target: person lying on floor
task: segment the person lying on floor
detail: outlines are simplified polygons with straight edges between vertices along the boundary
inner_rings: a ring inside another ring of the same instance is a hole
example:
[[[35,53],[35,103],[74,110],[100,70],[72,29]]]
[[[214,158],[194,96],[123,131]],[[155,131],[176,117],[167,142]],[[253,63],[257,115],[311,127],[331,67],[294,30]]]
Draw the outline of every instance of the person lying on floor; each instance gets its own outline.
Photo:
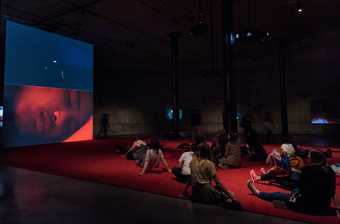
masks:
[[[137,164],[137,165],[141,165],[143,162],[146,152],[147,148],[147,144],[142,140],[140,139],[136,139],[138,140],[134,141],[132,145],[126,153],[125,155],[128,160],[135,160]]]
[[[201,203],[206,204],[213,204],[220,205],[225,207],[234,208],[241,208],[240,203],[235,199],[234,194],[227,190],[222,184],[216,174],[216,168],[213,162],[209,160],[210,154],[210,149],[208,144],[204,143],[200,143],[197,147],[198,153],[198,157],[195,153],[190,164],[191,172],[192,195],[191,198],[193,202]],[[214,181],[215,183],[215,187],[211,186]]]
[[[239,168],[241,165],[241,151],[239,141],[239,137],[237,133],[232,133],[226,146],[224,156],[220,159],[219,163],[219,167],[222,168],[226,169],[229,168]]]
[[[270,193],[260,191],[251,180],[248,180],[247,185],[250,191],[256,196],[264,200],[271,201],[275,201],[283,202],[288,208],[309,213],[320,213],[327,211],[331,204],[331,200],[334,199],[334,202],[337,208],[337,214],[339,218],[340,203],[336,196],[336,183],[335,174],[331,167],[326,165],[326,159],[323,153],[315,151],[311,152],[310,165],[305,166],[302,170],[301,176],[298,187],[289,193],[277,192]]]
[[[251,170],[250,173],[251,180],[254,182],[259,181],[268,181],[280,184],[287,187],[292,188],[296,187],[300,178],[301,170],[304,166],[304,162],[300,157],[295,155],[295,150],[291,144],[282,144],[280,150],[273,150],[273,152],[268,155],[267,162],[272,166],[269,170],[261,169],[262,176],[257,175],[254,170]]]
[[[141,164],[143,168],[139,175],[144,175],[145,172],[154,168],[158,168],[160,163],[161,162],[162,162],[168,172],[172,172],[171,171],[165,158],[161,149],[161,146],[158,140],[154,139],[153,138],[150,142],[150,143],[146,152],[145,158],[143,164]]]

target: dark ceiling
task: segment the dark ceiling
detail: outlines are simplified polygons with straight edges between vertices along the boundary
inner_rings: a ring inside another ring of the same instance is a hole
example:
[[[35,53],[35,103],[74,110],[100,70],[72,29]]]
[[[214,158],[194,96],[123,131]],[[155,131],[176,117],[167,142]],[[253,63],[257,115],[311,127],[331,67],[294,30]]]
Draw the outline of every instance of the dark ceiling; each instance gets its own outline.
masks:
[[[203,22],[209,23],[209,10],[211,5],[213,14],[212,18],[214,30],[214,45],[217,49],[221,49],[219,32],[221,25],[221,0],[169,0],[127,0],[121,1],[100,0],[2,0],[2,12],[5,16],[49,30],[93,43],[96,47],[96,56],[97,64],[107,69],[131,69],[160,72],[167,72],[169,65],[169,40],[168,33],[173,32],[183,32],[180,42],[180,65],[188,71],[197,72],[210,67],[211,45],[209,32],[198,35],[190,35],[190,30],[198,22],[200,13]],[[317,37],[321,34],[339,30],[340,0],[305,0],[300,2],[304,10],[302,16],[297,13],[297,0],[236,0],[233,7],[235,32],[250,30],[261,32],[269,32],[272,37],[307,43],[309,39]],[[245,56],[243,62],[251,64],[255,62],[251,59],[260,56],[265,58],[273,56],[273,43],[267,44],[249,43],[236,47],[236,56]]]

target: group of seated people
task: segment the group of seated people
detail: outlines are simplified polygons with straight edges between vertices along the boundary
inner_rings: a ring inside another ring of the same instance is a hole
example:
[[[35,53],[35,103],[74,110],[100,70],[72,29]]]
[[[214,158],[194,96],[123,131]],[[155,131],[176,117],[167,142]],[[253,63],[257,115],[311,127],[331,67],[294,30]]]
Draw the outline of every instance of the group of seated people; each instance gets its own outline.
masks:
[[[136,160],[137,165],[141,167],[140,175],[144,175],[148,171],[158,166],[162,163],[168,172],[172,172],[178,181],[186,184],[183,193],[184,196],[189,196],[188,190],[191,186],[191,201],[206,204],[217,204],[225,207],[237,209],[241,209],[241,204],[235,197],[234,193],[231,192],[222,184],[217,175],[217,169],[240,168],[241,164],[242,151],[245,151],[249,159],[265,160],[270,169],[261,168],[259,176],[254,170],[250,170],[250,178],[246,184],[252,194],[264,200],[278,202],[291,209],[309,212],[321,212],[329,209],[332,198],[338,209],[340,205],[337,200],[335,194],[335,173],[327,164],[326,156],[330,152],[322,153],[318,151],[304,152],[309,161],[303,160],[293,144],[288,143],[282,144],[280,149],[277,149],[268,154],[259,149],[251,150],[249,144],[246,150],[242,150],[240,146],[238,134],[231,133],[227,136],[222,134],[216,141],[209,145],[201,135],[195,135],[191,146],[180,156],[178,165],[170,169],[162,151],[160,143],[157,139],[152,139],[148,145],[142,140],[135,141],[132,146],[125,155],[129,159]],[[276,192],[263,192],[258,189],[255,184],[262,182],[282,187],[290,190],[290,193]],[[256,142],[254,147],[259,147]],[[260,155],[255,153],[260,151]]]

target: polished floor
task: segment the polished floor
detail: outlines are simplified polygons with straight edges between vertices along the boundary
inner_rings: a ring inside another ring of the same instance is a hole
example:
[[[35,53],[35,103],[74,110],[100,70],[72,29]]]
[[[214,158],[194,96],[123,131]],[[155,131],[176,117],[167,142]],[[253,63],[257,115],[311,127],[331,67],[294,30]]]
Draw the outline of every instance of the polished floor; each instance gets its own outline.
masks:
[[[291,220],[284,219],[241,211],[233,211],[213,206],[197,205],[185,200],[170,198],[153,194],[113,187],[111,186],[51,175],[21,169],[9,168],[3,172],[12,185],[13,195],[0,199],[0,224],[72,224],[79,223],[86,224],[99,223],[103,224],[110,223],[160,223],[164,224],[169,223],[193,223],[197,224],[227,223],[250,224],[248,223],[269,224],[279,223],[282,224],[297,224],[302,222],[295,222]]]

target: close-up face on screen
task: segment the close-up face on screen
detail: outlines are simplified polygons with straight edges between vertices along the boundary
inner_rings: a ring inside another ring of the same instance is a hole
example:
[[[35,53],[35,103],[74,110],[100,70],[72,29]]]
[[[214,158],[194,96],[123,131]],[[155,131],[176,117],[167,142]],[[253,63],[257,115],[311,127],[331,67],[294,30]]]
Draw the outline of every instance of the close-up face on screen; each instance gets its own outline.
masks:
[[[10,21],[7,21],[6,26],[5,72],[4,113],[3,125],[6,130],[5,141],[5,146],[10,147],[39,144],[87,140],[91,140],[93,135],[93,66],[93,46],[86,43]]]

